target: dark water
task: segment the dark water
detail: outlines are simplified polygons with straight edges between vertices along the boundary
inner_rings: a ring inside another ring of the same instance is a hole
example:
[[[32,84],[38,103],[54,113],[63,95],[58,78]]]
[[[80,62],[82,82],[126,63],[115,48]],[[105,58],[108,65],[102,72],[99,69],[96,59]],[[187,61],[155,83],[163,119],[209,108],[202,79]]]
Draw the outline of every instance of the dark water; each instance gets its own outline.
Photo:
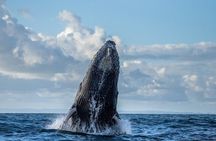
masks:
[[[154,115],[150,115],[146,114],[142,115],[121,115],[121,118],[126,120],[125,125],[124,129],[125,127],[129,134],[117,136],[102,136],[82,134],[78,134],[64,131],[60,131],[52,128],[51,126],[55,126],[53,122],[61,116],[57,114],[0,114],[0,140],[13,141],[26,141],[37,140],[41,141],[48,140],[62,140],[60,141],[72,140],[76,141],[89,140],[107,141],[108,140],[131,140],[135,141],[144,140],[216,140],[216,115]]]

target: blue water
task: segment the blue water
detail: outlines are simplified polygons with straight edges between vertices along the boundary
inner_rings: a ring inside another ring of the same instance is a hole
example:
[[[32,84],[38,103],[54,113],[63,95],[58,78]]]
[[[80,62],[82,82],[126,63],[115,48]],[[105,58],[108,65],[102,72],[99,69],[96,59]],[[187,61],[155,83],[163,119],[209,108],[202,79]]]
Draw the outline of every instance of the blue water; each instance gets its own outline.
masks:
[[[127,114],[120,115],[123,120],[128,122],[124,122],[121,124],[125,124],[124,128],[126,128],[127,134],[123,135],[115,136],[91,135],[83,134],[79,134],[66,131],[60,131],[54,128],[62,115],[56,114],[0,114],[0,140],[13,141],[29,141],[33,140],[46,141],[54,140],[59,141],[73,140],[75,141],[94,140],[103,141],[114,140],[118,141],[123,140],[129,141],[131,140],[135,141],[144,140],[148,141],[161,140],[216,140],[216,115],[169,115],[161,114],[156,115],[144,114],[143,115]]]

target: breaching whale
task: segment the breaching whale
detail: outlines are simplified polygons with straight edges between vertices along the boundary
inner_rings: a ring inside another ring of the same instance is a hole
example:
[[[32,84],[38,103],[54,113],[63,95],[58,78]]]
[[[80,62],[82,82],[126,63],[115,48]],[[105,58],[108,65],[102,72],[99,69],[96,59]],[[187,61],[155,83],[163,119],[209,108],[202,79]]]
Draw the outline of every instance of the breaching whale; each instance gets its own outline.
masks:
[[[93,133],[104,132],[107,128],[116,130],[119,126],[118,123],[120,119],[116,109],[118,94],[118,88],[117,83],[118,85],[119,70],[120,66],[119,65],[119,58],[118,53],[116,49],[116,45],[114,41],[109,40],[101,47],[95,55],[87,72],[82,82],[81,82],[75,98],[75,100],[68,113],[64,121],[64,125],[67,125],[72,131],[76,132]],[[64,126],[61,127],[64,128]]]

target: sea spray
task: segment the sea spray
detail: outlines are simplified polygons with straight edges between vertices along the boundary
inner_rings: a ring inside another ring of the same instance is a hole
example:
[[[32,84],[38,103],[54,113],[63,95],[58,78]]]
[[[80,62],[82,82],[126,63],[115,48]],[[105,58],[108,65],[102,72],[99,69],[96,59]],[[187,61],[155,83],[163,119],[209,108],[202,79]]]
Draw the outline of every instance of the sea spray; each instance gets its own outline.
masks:
[[[94,132],[85,131],[86,127],[85,128],[83,124],[82,132],[81,130],[82,133],[98,135],[114,135],[127,134],[131,134],[131,125],[130,121],[125,119],[118,120],[118,122],[119,123],[112,127],[106,127],[104,128],[106,129],[101,132],[97,132],[97,130],[93,129],[97,127],[93,126],[92,127]],[[80,133],[80,131],[78,131],[77,132],[76,127],[70,127],[72,126],[68,123],[64,123],[65,117],[66,116],[62,115],[60,116],[59,116],[50,124],[46,126],[48,130],[49,129],[54,129],[61,130],[70,131],[74,133],[76,133],[74,132]],[[95,125],[94,123],[93,125]]]
[[[62,116],[58,116],[54,121],[53,119],[52,123],[47,125],[46,128],[49,129],[59,129],[62,125],[65,118],[65,116],[61,115]]]
[[[131,122],[129,120],[125,119],[121,119],[119,123],[122,133],[123,132],[127,134],[132,134]]]

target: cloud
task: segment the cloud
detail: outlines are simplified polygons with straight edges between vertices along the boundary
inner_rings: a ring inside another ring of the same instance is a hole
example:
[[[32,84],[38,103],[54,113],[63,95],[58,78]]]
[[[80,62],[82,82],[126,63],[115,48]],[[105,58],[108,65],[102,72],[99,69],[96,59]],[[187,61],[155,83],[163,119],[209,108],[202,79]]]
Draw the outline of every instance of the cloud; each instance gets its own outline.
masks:
[[[89,59],[94,55],[96,50],[102,45],[105,40],[106,36],[104,31],[103,29],[99,27],[95,27],[94,31],[90,29],[82,26],[80,18],[79,18],[69,11],[64,10],[59,13],[59,18],[63,21],[67,23],[67,26],[64,31],[63,31],[57,35],[57,43],[62,50],[65,55],[67,56],[71,56],[78,60],[84,60]]]
[[[163,67],[156,70],[156,71],[159,76],[162,77],[164,76],[166,72],[166,69],[167,68]]]
[[[12,17],[8,11],[2,4],[1,10],[0,17],[1,15],[0,24],[0,39],[1,43],[0,54],[0,74],[7,76],[14,79],[46,79],[52,81],[60,81],[64,80],[65,81],[68,76],[67,80],[80,80],[79,75],[74,76],[70,75],[79,72],[84,73],[83,70],[90,60],[97,50],[103,43],[107,36],[102,28],[97,27],[93,30],[85,27],[81,25],[80,19],[72,13],[65,10],[59,12],[59,19],[66,23],[67,25],[64,31],[63,31],[56,36],[48,36],[41,33],[37,33],[26,27],[18,23],[16,19]],[[72,70],[68,71],[71,66],[77,67]],[[116,36],[113,37],[120,42],[119,38]]]
[[[131,57],[135,55],[138,57],[141,57],[147,59],[155,59],[175,61],[180,60],[180,61],[184,60],[189,61],[203,61],[215,59],[215,55],[212,54],[216,53],[216,43],[210,42],[199,42],[201,43],[187,44],[166,44],[162,45],[158,44],[150,45],[134,46],[136,45],[128,46],[129,47],[124,50],[124,52],[128,57]]]
[[[15,103],[20,108],[25,106],[34,108],[33,107],[39,104],[46,106],[49,108],[54,107],[56,108],[61,107],[63,103],[71,104],[73,97],[76,93],[76,90],[87,68],[91,58],[108,37],[103,29],[99,27],[95,27],[95,29],[91,29],[83,26],[79,17],[68,11],[64,10],[59,12],[59,19],[67,24],[66,25],[65,29],[56,36],[48,36],[42,33],[38,33],[18,23],[16,19],[12,17],[2,1],[1,0],[0,15],[0,43],[1,41],[0,50],[0,81],[2,85],[0,87],[0,99],[3,99],[7,102],[1,103],[1,108],[8,107],[13,107]],[[114,35],[112,38],[120,43],[120,38]],[[11,106],[8,106],[7,103],[11,103]],[[23,102],[28,101],[30,102]]]
[[[194,91],[200,91],[200,89],[196,84],[198,80],[198,76],[194,74],[190,75],[184,75],[183,78],[184,82],[187,84],[187,88],[188,87]]]
[[[24,79],[28,80],[37,79],[46,79],[43,77],[41,77],[37,75],[35,75],[32,73],[25,73],[19,72],[13,71],[15,72],[11,71],[3,70],[1,68],[0,73],[0,77],[2,75],[3,76],[7,76],[13,79]]]
[[[53,81],[58,81],[56,82],[61,81],[76,81],[80,80],[80,75],[78,73],[74,72],[70,72],[66,73],[58,73],[54,74],[54,76],[50,79]]]
[[[216,103],[216,98],[215,94],[216,86],[216,55],[216,43],[210,42],[203,42],[191,44],[164,44],[142,45],[125,45],[117,35],[108,36],[103,28],[96,26],[92,29],[83,25],[81,19],[74,14],[66,10],[60,11],[58,16],[61,21],[65,23],[65,29],[55,36],[49,36],[42,33],[38,33],[18,23],[16,19],[12,17],[4,5],[4,1],[0,0],[0,81],[2,85],[0,87],[0,99],[6,99],[6,102],[0,106],[7,107],[7,102],[12,103],[17,100],[21,100],[20,107],[24,106],[24,101],[30,101],[28,104],[34,107],[39,100],[44,107],[48,103],[54,107],[61,106],[66,107],[64,101],[70,106],[73,97],[70,97],[75,95],[80,82],[84,76],[85,72],[92,57],[105,41],[110,38],[114,40],[117,44],[120,56],[121,68],[120,73],[119,84],[120,100],[129,100],[148,102],[197,102]],[[58,102],[56,106],[51,102]]]
[[[215,57],[213,54],[216,50],[216,44],[209,42],[199,42],[201,43],[187,44],[180,44],[150,45],[136,46],[134,45],[130,46],[126,46],[123,50],[122,73],[121,78],[122,84],[120,84],[120,89],[122,89],[124,93],[128,92],[127,97],[132,98],[139,94],[138,99],[146,101],[189,101],[200,101],[211,102],[216,101],[214,98],[208,98],[209,93],[215,92],[214,88],[205,84],[209,84],[208,79],[215,75],[214,67],[216,67]],[[210,97],[213,97],[212,93]]]
[[[66,29],[57,35],[56,41],[58,46],[62,49],[63,53],[67,56],[71,56],[76,59],[81,61],[84,60],[88,60],[92,58],[92,57],[96,52],[103,44],[108,37],[105,32],[104,29],[97,26],[93,29],[88,28],[83,26],[81,22],[81,19],[69,11],[64,10],[60,12],[59,13],[59,19],[67,23]],[[117,42],[119,46],[121,42],[119,37],[117,36],[112,36],[111,38]]]

